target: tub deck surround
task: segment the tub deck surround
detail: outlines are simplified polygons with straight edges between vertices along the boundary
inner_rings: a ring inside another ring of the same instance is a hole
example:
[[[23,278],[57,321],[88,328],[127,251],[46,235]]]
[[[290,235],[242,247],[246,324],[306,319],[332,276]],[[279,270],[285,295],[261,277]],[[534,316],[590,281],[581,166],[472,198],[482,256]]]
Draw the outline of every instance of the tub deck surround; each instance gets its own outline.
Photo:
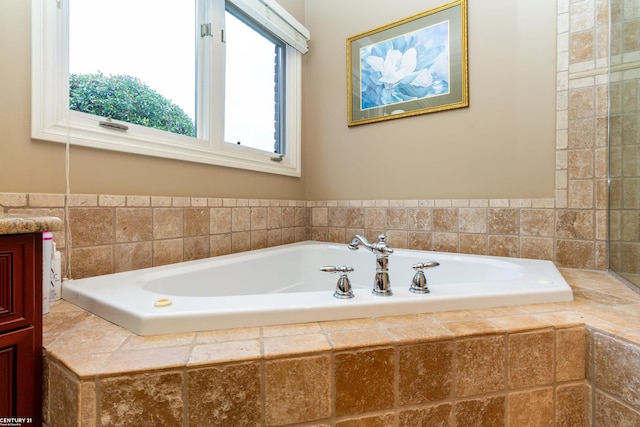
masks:
[[[399,425],[428,417],[448,425],[522,425],[522,414],[545,425],[608,425],[603,417],[613,409],[620,422],[636,426],[640,421],[640,401],[631,390],[640,379],[637,368],[640,358],[640,296],[604,272],[563,269],[562,274],[572,286],[576,300],[570,302],[296,324],[140,337],[62,300],[44,319],[46,359],[45,382],[45,417],[48,425],[103,425],[152,422],[165,425],[201,425],[205,420],[214,425],[289,425],[302,424],[346,426],[359,422],[375,422],[379,425]]]
[[[466,255],[396,249],[389,259],[389,271],[393,296],[372,295],[376,264],[375,254],[365,251],[351,251],[347,246],[308,241],[225,256],[66,282],[62,298],[139,335],[149,335],[334,320],[394,315],[569,301],[573,299],[571,289],[551,261]],[[349,300],[333,298],[338,276],[320,271],[323,265],[346,265],[354,269],[349,275],[356,296]],[[415,271],[413,265],[427,261],[438,261],[439,267],[425,271],[431,293],[417,294],[409,291]]]

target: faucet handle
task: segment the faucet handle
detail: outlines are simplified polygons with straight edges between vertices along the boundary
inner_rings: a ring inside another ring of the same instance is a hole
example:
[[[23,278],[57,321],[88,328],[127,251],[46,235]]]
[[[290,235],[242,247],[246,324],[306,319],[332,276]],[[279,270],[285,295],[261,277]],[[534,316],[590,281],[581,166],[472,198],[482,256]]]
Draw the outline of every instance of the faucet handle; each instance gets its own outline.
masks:
[[[340,273],[340,277],[338,280],[333,296],[339,299],[346,299],[353,298],[354,296],[351,285],[351,283],[348,277],[348,273],[355,271],[352,267],[346,266],[331,266],[327,265],[320,268],[321,271],[331,273]]]
[[[412,268],[417,271],[414,276],[410,287],[410,291],[414,293],[418,293],[425,294],[431,291],[428,289],[426,277],[424,273],[424,268],[432,268],[436,267],[440,265],[437,261],[429,261],[427,262],[423,262],[412,265]]]

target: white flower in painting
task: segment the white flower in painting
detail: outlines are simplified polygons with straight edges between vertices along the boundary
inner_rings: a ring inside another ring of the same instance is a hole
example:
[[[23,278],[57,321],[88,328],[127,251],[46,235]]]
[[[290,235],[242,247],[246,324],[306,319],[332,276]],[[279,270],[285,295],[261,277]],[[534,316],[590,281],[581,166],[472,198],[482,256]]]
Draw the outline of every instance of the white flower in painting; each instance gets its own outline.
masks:
[[[390,84],[394,84],[414,72],[417,63],[416,54],[416,50],[413,48],[409,48],[404,54],[398,50],[390,49],[387,53],[384,59],[377,56],[371,56],[366,59],[367,63],[376,71],[380,72],[382,76],[379,81]]]
[[[367,64],[373,69],[381,73],[380,82],[393,86],[401,80],[413,75],[416,77],[411,81],[411,85],[427,87],[432,84],[432,75],[425,69],[416,72],[417,60],[417,53],[415,48],[411,48],[403,53],[401,51],[393,49],[388,50],[384,59],[378,56],[369,56],[366,60]]]
[[[425,69],[423,69],[416,73],[416,77],[412,80],[411,85],[415,86],[428,87],[433,83],[433,79],[432,75],[430,71]]]

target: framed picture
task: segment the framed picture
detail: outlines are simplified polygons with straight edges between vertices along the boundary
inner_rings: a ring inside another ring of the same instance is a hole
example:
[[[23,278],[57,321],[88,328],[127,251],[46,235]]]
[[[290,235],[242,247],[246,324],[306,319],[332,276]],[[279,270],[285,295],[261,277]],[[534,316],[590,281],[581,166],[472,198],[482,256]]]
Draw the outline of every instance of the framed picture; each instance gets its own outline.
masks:
[[[467,0],[459,0],[347,39],[348,91],[348,125],[351,126],[459,108],[468,107]]]

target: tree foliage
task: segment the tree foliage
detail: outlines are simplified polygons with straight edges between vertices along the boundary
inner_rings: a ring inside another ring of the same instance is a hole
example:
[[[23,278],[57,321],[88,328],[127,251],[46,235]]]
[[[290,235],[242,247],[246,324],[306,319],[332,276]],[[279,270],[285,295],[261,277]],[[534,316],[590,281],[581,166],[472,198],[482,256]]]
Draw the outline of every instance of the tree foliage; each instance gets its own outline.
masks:
[[[181,108],[145,84],[138,78],[126,75],[112,75],[106,76],[101,73],[93,74],[70,74],[70,109],[130,123],[190,136],[195,136],[195,129],[193,121]]]

